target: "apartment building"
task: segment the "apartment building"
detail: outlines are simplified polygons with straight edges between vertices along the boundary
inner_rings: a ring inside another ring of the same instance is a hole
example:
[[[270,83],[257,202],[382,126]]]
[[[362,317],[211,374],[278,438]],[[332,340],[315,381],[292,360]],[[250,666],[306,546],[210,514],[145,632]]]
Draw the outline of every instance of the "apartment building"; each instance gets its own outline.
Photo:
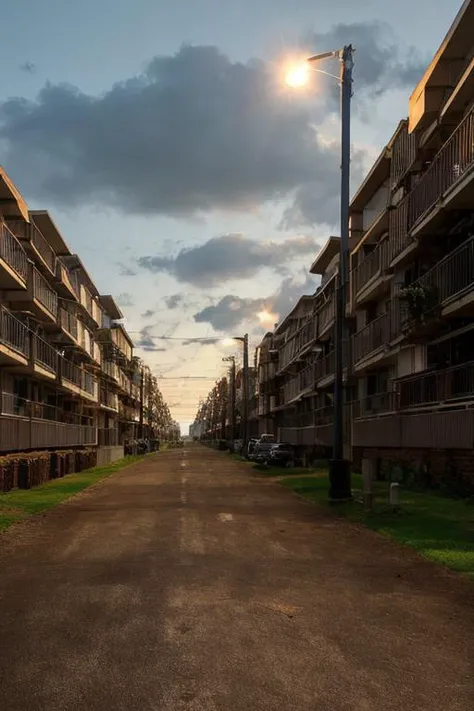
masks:
[[[351,256],[351,308],[358,324],[353,340],[353,374],[357,381],[357,407],[353,414],[353,443],[355,455],[372,461],[403,462],[434,470],[451,465],[465,467],[474,445],[474,368],[472,350],[474,327],[474,37],[471,30],[474,22],[474,2],[465,2],[442,44],[410,99],[408,120],[402,121],[351,203],[352,218],[361,232],[359,242]]]
[[[464,4],[430,66],[409,100],[409,118],[401,121],[351,201],[350,216],[350,279],[346,307],[347,326],[344,352],[346,457],[391,465],[405,463],[433,470],[471,466],[474,441],[474,364],[471,345],[474,338],[474,37],[474,0]],[[335,293],[338,271],[339,239],[330,238],[309,270],[321,276],[321,285],[314,295],[303,297],[273,333],[265,335],[259,349],[259,414],[263,427],[305,451],[331,447],[333,429],[334,337]]]
[[[17,451],[90,446],[108,447],[110,456],[119,456],[125,443],[143,433],[144,416],[150,426],[146,398],[143,392],[143,381],[152,382],[149,373],[133,355],[133,343],[120,322],[123,315],[111,296],[101,296],[79,257],[71,252],[49,213],[45,211],[31,211],[5,172],[0,168],[0,372],[1,398],[0,425],[0,453]],[[169,411],[165,411],[165,425],[170,423]]]

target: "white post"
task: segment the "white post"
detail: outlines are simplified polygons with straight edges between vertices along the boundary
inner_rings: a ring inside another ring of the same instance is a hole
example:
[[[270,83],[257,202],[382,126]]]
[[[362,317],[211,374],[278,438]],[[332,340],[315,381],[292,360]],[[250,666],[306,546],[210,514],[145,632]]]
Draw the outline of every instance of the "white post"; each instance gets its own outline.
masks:
[[[390,484],[390,506],[396,511],[399,507],[399,483],[394,482]]]

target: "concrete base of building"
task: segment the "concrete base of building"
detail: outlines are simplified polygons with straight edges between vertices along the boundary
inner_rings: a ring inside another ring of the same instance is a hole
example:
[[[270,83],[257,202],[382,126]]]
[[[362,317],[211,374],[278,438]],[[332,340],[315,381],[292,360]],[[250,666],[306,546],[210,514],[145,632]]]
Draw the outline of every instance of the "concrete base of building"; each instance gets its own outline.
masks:
[[[124,446],[100,446],[97,451],[97,466],[103,466],[107,464],[111,463],[124,457]]]

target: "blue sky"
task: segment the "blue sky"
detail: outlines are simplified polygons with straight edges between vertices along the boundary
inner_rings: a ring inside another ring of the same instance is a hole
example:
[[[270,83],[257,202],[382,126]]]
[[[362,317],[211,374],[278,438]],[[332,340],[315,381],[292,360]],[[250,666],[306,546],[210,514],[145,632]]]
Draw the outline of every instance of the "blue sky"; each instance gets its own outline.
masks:
[[[225,348],[219,344],[183,346],[178,340],[159,341],[148,336],[214,338],[249,331],[255,343],[264,329],[257,315],[264,309],[281,318],[301,291],[312,287],[304,271],[327,236],[337,233],[337,165],[338,115],[334,88],[317,76],[308,94],[290,95],[282,82],[283,66],[306,51],[334,49],[333,43],[352,42],[356,47],[353,141],[354,187],[407,110],[408,95],[442,39],[460,6],[460,0],[447,0],[433,12],[430,0],[398,0],[396,10],[390,0],[349,1],[217,0],[107,0],[73,3],[57,0],[18,0],[2,8],[3,34],[0,52],[2,83],[0,90],[0,160],[32,207],[50,210],[72,248],[80,253],[101,290],[121,298],[128,325],[138,343],[155,349],[139,352],[156,371],[174,379],[162,381],[162,389],[181,423],[190,422],[198,402],[222,371]],[[179,380],[180,376],[202,376],[210,380]]]

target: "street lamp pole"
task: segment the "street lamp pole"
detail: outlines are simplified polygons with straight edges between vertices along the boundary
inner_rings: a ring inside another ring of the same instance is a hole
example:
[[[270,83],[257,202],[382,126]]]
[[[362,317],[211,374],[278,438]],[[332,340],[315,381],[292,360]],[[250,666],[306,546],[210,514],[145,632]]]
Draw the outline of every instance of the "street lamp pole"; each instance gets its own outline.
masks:
[[[243,452],[246,452],[248,441],[248,410],[249,400],[248,402],[249,394],[249,338],[247,333],[242,337],[235,336],[232,340],[241,342],[243,346],[243,379],[242,386],[243,390],[242,405],[242,426]]]
[[[235,438],[236,422],[236,361],[235,356],[230,356],[223,358],[223,361],[231,363],[230,373],[231,389],[230,408],[231,406],[231,438],[232,442]]]
[[[340,201],[340,255],[336,297],[335,342],[334,422],[333,458],[330,463],[329,475],[330,483],[329,498],[335,502],[351,500],[350,462],[344,458],[344,384],[343,380],[344,358],[344,349],[347,343],[346,320],[346,295],[348,279],[350,184],[350,135],[352,84],[353,56],[354,50],[351,44],[341,50],[313,56],[307,62],[313,62],[330,57],[338,57],[340,64],[341,111],[341,178]]]

